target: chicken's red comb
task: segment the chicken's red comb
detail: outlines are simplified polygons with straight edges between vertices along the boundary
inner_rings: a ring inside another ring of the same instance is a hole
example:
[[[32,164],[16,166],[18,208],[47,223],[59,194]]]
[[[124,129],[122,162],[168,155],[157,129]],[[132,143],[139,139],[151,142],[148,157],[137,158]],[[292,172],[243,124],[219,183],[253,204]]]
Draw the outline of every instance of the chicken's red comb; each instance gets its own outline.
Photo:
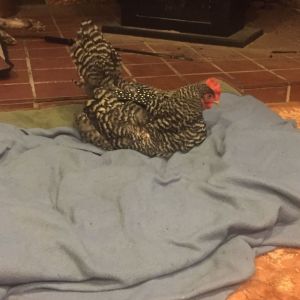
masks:
[[[207,85],[209,87],[214,91],[216,100],[219,100],[221,93],[221,85],[218,79],[211,77],[212,78],[208,78],[205,82]]]

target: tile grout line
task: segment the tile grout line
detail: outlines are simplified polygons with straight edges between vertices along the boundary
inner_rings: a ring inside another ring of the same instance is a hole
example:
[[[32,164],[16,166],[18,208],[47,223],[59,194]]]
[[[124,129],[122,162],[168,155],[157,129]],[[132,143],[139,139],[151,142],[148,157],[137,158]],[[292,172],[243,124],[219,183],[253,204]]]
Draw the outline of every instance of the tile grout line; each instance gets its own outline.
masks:
[[[141,79],[145,79],[160,78],[165,77],[169,78],[171,77],[175,78],[179,77],[175,74],[171,75],[167,75],[157,76],[137,76],[134,78]]]
[[[23,44],[24,46],[25,57],[27,68],[28,75],[29,79],[29,83],[31,87],[31,89],[33,96],[33,107],[34,105],[34,100],[37,97],[35,88],[33,75],[31,63],[30,59],[29,52],[25,44]]]
[[[165,63],[163,64],[166,64],[177,76],[181,77],[181,74],[172,66],[162,57],[159,58]],[[146,42],[143,43],[154,53],[156,53],[156,51]],[[157,63],[155,64],[160,64],[161,63]],[[156,63],[152,63],[154,64]]]
[[[62,56],[56,55],[58,56],[52,55],[54,56],[48,56],[48,59],[58,59],[56,58],[61,59],[65,59],[70,57],[66,55]],[[44,58],[37,57],[33,57],[32,60],[41,60]],[[46,48],[48,49],[42,49],[45,50],[51,50],[51,48]],[[34,50],[36,50],[39,48],[34,48]]]
[[[278,75],[276,76],[280,77],[282,76],[272,72],[275,71],[289,71],[300,70],[300,68],[283,69],[270,69],[264,68],[266,69],[259,69],[240,71],[228,71],[228,73],[244,73],[259,72],[263,72],[268,71],[274,75]],[[284,78],[283,76],[281,79]],[[225,73],[228,75],[226,72]]]
[[[248,57],[242,53],[239,54],[243,56],[243,57],[248,59],[252,62],[259,66],[265,71],[267,71],[274,75],[278,78],[282,79],[282,80],[286,81],[286,77],[285,79],[284,77],[277,74],[273,71],[267,68],[256,61],[255,60],[255,59]]]
[[[208,58],[201,56],[204,60],[205,61],[213,66],[221,72],[224,76],[229,78],[229,79],[233,81],[235,80],[233,76],[229,73],[224,70],[220,67],[208,59]],[[244,90],[234,83],[230,83],[230,85],[234,87],[237,90],[242,93],[244,92]],[[191,45],[186,43],[185,45],[195,53],[199,56],[202,55],[197,52]],[[236,53],[238,52],[233,51]]]
[[[53,67],[51,68],[36,68],[34,69],[38,71],[53,70],[78,70],[74,67],[59,67],[57,68]],[[23,69],[18,69],[21,70]]]
[[[130,71],[123,62],[121,64],[126,73],[130,76],[128,77],[133,77],[132,73]]]
[[[241,53],[240,54],[244,57],[246,57],[254,63],[258,65],[264,69],[264,70],[269,72],[274,75],[278,78],[279,78],[287,82],[287,89],[285,101],[286,103],[290,102],[291,86],[292,85],[288,84],[287,79],[282,76],[279,75],[274,72],[275,71],[270,70],[264,66],[260,64],[253,59],[252,58],[248,58],[248,57]]]
[[[28,82],[16,82],[12,83],[4,83],[2,84],[1,82],[0,87],[3,86],[7,86],[22,85],[28,85]]]
[[[46,84],[55,83],[55,84],[60,83],[73,83],[73,81],[71,80],[53,80],[55,81],[51,80],[47,80],[49,81],[36,81],[35,84],[37,85],[41,84],[45,84],[46,82]]]
[[[183,80],[184,80],[185,83],[186,81],[186,80],[183,75],[184,74],[182,74],[175,69],[170,63],[163,58],[162,59],[162,60],[175,74],[176,75]]]
[[[61,37],[63,38],[64,36],[58,24],[57,23],[55,18],[51,12],[50,10],[50,15],[53,23],[57,30],[60,36]],[[64,48],[66,49],[69,54],[70,52],[70,51],[69,47],[65,46]]]
[[[50,16],[54,25],[56,28],[61,38],[62,37],[63,39],[64,35],[59,26],[57,22],[56,21],[56,20],[51,11],[50,12]],[[70,55],[71,55],[70,51],[70,47],[66,46],[67,47],[64,47],[69,54]],[[77,68],[75,66],[74,64],[74,66],[77,71]],[[53,82],[52,80],[51,82]],[[70,82],[69,80],[68,82]],[[71,82],[73,82],[72,80]]]
[[[60,29],[54,17],[50,11],[50,16],[54,25],[56,28],[61,38],[62,37],[63,37],[62,31]]]
[[[217,69],[223,73],[225,75],[231,77],[229,78],[234,78],[229,75],[231,74],[228,74],[220,67],[208,59],[208,58],[200,56],[202,57],[200,58],[203,58],[205,62],[206,62],[212,65]],[[187,44],[186,45],[187,47],[192,50],[195,54],[200,55],[191,45]]]
[[[160,65],[165,63],[161,62],[149,62],[147,63],[126,63],[126,65],[133,66],[138,66],[143,65],[147,66],[152,65]],[[162,59],[164,58],[159,58]]]
[[[187,81],[184,77],[184,75],[179,72],[167,61],[163,58],[161,58],[164,63],[172,70],[175,74],[176,75],[185,82],[187,82]],[[146,42],[143,43],[154,53],[157,52]]]
[[[167,75],[158,75],[142,76],[135,76],[138,78],[149,78],[166,77],[180,77],[180,75],[174,74],[171,74]],[[208,75],[208,76],[214,74],[220,74],[222,73],[211,72],[208,72],[204,73],[189,73],[181,75],[184,77],[187,76]]]

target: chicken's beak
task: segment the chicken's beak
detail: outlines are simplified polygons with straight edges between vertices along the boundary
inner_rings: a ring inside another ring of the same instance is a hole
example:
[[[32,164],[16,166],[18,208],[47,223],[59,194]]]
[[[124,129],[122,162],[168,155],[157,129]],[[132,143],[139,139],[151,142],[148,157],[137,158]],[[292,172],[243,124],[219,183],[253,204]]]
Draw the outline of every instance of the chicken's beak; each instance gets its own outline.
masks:
[[[219,101],[216,100],[212,102],[215,103],[213,104],[219,105]]]

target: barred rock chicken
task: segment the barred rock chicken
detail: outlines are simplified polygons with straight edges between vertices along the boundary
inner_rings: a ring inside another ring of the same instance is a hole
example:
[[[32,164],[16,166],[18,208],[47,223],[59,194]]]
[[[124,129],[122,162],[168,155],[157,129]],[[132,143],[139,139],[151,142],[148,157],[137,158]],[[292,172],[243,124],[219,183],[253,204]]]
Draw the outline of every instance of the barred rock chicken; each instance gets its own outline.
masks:
[[[125,81],[121,75],[121,59],[110,43],[105,40],[98,27],[90,21],[85,21],[81,25],[74,43],[71,48],[71,55],[78,69],[81,81],[92,98],[86,104],[82,112],[76,118],[75,122],[83,140],[94,144],[105,150],[124,149],[130,149],[138,151],[151,157],[158,156],[167,158],[177,151],[186,152],[203,142],[206,137],[206,126],[202,115],[203,109],[211,108],[214,103],[218,102],[220,95],[220,85],[216,79],[210,79],[203,83],[188,85],[177,90],[165,91],[132,81]]]

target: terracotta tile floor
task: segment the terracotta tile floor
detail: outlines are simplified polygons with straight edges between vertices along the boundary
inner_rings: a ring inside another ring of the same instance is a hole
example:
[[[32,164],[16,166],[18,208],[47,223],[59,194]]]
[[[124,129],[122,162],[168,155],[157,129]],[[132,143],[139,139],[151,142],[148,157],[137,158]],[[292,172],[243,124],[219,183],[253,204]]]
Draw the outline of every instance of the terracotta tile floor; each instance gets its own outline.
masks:
[[[113,45],[117,47],[176,55],[181,55],[193,59],[193,61],[179,60],[134,54],[121,53],[123,60],[124,76],[164,89],[171,89],[212,76],[220,78],[230,83],[242,92],[256,96],[262,101],[268,103],[277,103],[300,102],[300,54],[275,54],[271,55],[269,50],[249,48],[240,49],[227,47],[193,44],[120,35],[106,34],[107,39],[111,41]],[[79,78],[70,57],[68,47],[62,45],[46,43],[39,34],[31,33],[29,38],[25,31],[19,35],[17,46],[9,47],[9,55],[15,66],[9,79],[0,80],[0,109],[38,107],[45,102],[57,103],[81,101],[86,98],[85,92],[76,86],[73,81]],[[46,35],[73,37],[81,21],[92,17],[99,24],[105,20],[116,18],[113,11],[103,10],[95,17],[95,10],[89,9],[82,10],[75,7],[50,7],[40,5],[24,6],[19,15],[37,18],[46,24],[47,28]],[[12,32],[16,36],[17,32]]]

